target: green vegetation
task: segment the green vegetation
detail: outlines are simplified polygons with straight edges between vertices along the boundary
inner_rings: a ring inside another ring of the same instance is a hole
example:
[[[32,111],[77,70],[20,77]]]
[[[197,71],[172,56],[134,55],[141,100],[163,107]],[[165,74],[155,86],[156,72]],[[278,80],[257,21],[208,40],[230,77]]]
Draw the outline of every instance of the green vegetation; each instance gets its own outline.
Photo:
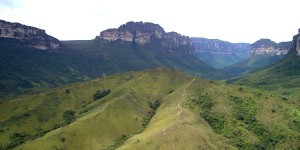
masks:
[[[95,99],[93,100],[98,100],[106,96],[111,92],[109,88],[108,90],[102,90],[104,91],[97,90],[93,97]]]
[[[108,147],[107,150],[114,150],[120,147],[129,137],[125,135],[122,135],[121,137],[117,139],[116,143]]]
[[[300,115],[298,98],[300,94],[289,89],[282,91],[269,91],[238,85],[228,85],[220,81],[209,81],[198,79],[193,81],[194,77],[185,74],[171,69],[158,68],[135,72],[131,72],[109,76],[94,80],[70,85],[37,94],[17,96],[1,102],[0,107],[0,140],[1,149],[62,149],[66,146],[71,149],[88,149],[142,149],[146,147],[150,149],[171,149],[173,144],[179,149],[292,149],[296,149],[300,147],[299,143],[300,137],[299,129]],[[94,100],[96,94],[102,100]]]
[[[228,75],[229,75],[232,77],[238,76],[244,74],[252,72],[256,70],[264,68],[272,64],[277,62],[283,58],[283,55],[273,55],[275,56],[269,55],[254,55],[249,58],[243,61],[230,65],[220,69],[222,71]]]
[[[75,114],[76,112],[72,110],[66,110],[65,112],[64,110],[63,116],[64,124],[69,124],[75,121],[76,117]]]
[[[157,100],[153,103],[149,102],[148,104],[150,108],[150,109],[147,114],[147,116],[143,118],[142,122],[142,126],[145,127],[148,125],[151,120],[152,117],[154,116],[157,109],[160,105],[160,101],[158,100]]]
[[[207,78],[223,78],[224,75],[208,66],[194,56],[186,55],[186,47],[178,47],[175,52],[171,53],[165,51],[159,40],[151,44],[147,44],[143,46],[135,46],[130,42],[123,42],[117,41],[109,43],[103,43],[97,40],[77,41],[62,41],[63,47],[58,54],[52,51],[44,51],[29,47],[22,41],[11,39],[0,38],[0,68],[1,72],[0,77],[0,98],[4,98],[16,94],[31,94],[43,92],[50,88],[57,87],[68,84],[98,78],[98,77],[131,71],[135,71],[162,66],[171,67],[183,71],[191,73],[195,75]]]

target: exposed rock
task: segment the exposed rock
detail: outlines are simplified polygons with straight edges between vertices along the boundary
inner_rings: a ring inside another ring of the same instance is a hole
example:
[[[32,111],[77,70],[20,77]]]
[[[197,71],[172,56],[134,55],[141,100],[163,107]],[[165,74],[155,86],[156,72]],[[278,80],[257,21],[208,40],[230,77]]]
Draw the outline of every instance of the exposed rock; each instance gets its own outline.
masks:
[[[300,27],[298,30],[298,36],[297,34],[298,37],[296,42],[296,46],[297,56],[300,56]]]
[[[249,53],[250,45],[251,44],[245,43],[232,43],[216,39],[197,38],[192,38],[196,53],[207,53],[223,55],[241,54],[246,55]]]
[[[251,44],[250,53],[252,55],[283,55],[287,54],[291,45],[291,42],[282,42],[277,44],[276,42],[272,41],[269,39],[261,39],[255,42],[256,43]]]
[[[167,33],[164,30],[160,25],[146,22],[129,22],[125,24],[116,29],[108,29],[100,33],[99,37],[95,38],[100,39],[105,42],[110,42],[119,40],[121,41],[130,42],[134,42],[141,46],[152,43],[157,39],[159,39],[164,50],[168,52],[172,52],[177,51],[179,47],[184,47],[184,46],[188,49],[186,53],[186,54],[193,55],[195,54],[191,39],[187,36],[184,36],[175,32],[171,32]]]
[[[38,49],[45,50],[51,49],[54,50],[61,48],[61,45],[58,39],[46,34],[44,30],[20,24],[21,23],[13,23],[7,22],[3,20],[0,20],[0,38],[8,38],[17,39],[23,41],[27,41],[29,47],[34,47]]]

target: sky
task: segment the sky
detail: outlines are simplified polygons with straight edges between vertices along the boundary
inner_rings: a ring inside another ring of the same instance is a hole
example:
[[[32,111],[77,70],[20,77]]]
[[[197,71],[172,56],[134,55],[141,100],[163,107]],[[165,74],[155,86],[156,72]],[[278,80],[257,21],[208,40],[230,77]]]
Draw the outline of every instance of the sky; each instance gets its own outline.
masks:
[[[203,37],[211,39],[219,39],[235,43],[240,42],[252,43],[262,38],[268,38],[276,42],[291,41],[293,35],[297,34],[300,27],[300,4],[299,0],[146,0],[48,0],[0,0],[0,19],[11,22],[17,22],[46,30],[46,33],[55,37],[61,40],[87,40],[94,39],[102,31],[109,28],[116,28],[129,21],[139,21],[156,23],[162,26],[166,32],[174,31],[187,36],[194,37]]]

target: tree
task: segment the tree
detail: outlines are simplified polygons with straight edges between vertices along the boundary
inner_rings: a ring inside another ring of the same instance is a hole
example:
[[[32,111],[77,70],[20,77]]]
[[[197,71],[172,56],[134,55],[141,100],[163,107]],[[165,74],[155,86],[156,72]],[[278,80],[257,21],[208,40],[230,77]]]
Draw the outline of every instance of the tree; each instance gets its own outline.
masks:
[[[69,124],[75,121],[76,116],[75,115],[76,112],[72,110],[66,110],[63,114],[63,119],[65,124]]]

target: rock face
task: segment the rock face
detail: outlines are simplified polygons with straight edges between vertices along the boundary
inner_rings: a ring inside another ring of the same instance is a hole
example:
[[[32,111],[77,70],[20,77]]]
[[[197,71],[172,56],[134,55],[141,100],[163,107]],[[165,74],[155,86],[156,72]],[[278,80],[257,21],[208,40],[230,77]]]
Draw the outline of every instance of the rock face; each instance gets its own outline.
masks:
[[[261,39],[255,42],[256,43],[251,44],[250,53],[252,55],[283,55],[287,54],[292,43],[290,42],[282,42],[277,44],[276,42],[272,41],[269,39]]]
[[[246,43],[232,43],[216,39],[197,38],[192,38],[196,53],[207,53],[223,55],[242,54],[249,54],[250,44]]]
[[[97,38],[95,39],[99,39],[105,42],[121,41],[122,42],[134,42],[138,45],[141,46],[153,43],[156,41],[159,41],[163,49],[168,52],[174,52],[181,47],[185,47],[186,53],[190,55],[194,55],[195,53],[192,43],[192,41],[188,36],[184,36],[175,32],[171,32],[167,33],[164,30],[160,25],[146,22],[129,22],[125,24],[116,29],[108,29],[104,31],[103,30]]]
[[[46,34],[45,31],[37,28],[24,25],[17,23],[13,23],[7,22],[3,20],[0,20],[0,38],[7,38],[16,39],[27,42],[29,47],[34,47],[38,49],[45,50],[50,50],[48,49],[55,50],[61,48],[61,45],[58,39]]]
[[[295,40],[296,38],[296,43],[295,41],[296,45],[297,56],[300,56],[300,27],[298,30],[298,36],[297,34]]]

